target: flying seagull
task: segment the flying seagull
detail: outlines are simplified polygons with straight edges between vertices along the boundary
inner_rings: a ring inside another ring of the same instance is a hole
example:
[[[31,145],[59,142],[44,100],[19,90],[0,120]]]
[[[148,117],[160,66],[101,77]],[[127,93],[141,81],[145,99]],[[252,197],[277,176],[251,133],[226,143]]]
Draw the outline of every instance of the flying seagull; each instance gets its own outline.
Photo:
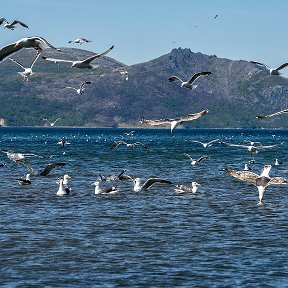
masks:
[[[279,70],[283,69],[284,68],[288,65],[288,63],[285,63],[281,65],[277,68],[272,68],[265,64],[260,62],[254,61],[250,61],[251,63],[266,67],[269,71],[270,75],[275,75],[277,76],[281,74]]]
[[[95,194],[112,194],[118,192],[119,190],[117,186],[113,186],[105,188],[100,189],[100,181],[96,181],[91,185],[95,186],[95,191],[94,189]]]
[[[55,126],[56,122],[57,122],[63,118],[57,118],[55,121],[51,122],[46,118],[42,118],[42,120],[47,122],[47,124],[48,122],[51,127]]]
[[[191,157],[192,156],[186,153],[183,153],[183,155],[187,156],[190,160],[191,161],[191,165],[195,165],[204,160],[208,159],[210,157],[206,156],[201,156],[201,157],[197,159],[194,159]]]
[[[265,115],[258,115],[255,117],[261,119],[265,118],[269,118],[279,115],[288,113],[288,109],[284,109],[286,110],[282,110],[271,114]]]
[[[173,76],[168,79],[169,82],[173,82],[173,81],[177,80],[181,82],[181,87],[190,89],[191,90],[195,89],[198,85],[193,85],[193,82],[198,78],[201,76],[208,75],[212,74],[212,72],[206,71],[202,72],[198,72],[192,75],[192,76],[188,81],[184,81],[177,76]]]
[[[200,186],[202,185],[194,181],[190,184],[192,184],[192,187],[191,188],[181,184],[177,184],[175,189],[174,190],[179,193],[196,193],[198,189],[199,185]]]
[[[114,47],[114,45],[107,50],[103,52],[92,56],[86,59],[82,60],[77,60],[75,61],[71,60],[67,60],[59,59],[49,58],[42,56],[43,59],[57,63],[57,62],[61,62],[72,63],[71,66],[71,67],[82,68],[91,68],[89,69],[95,68],[98,66],[96,65],[91,64],[92,61],[96,59],[98,59],[102,57],[112,50]]]
[[[206,143],[194,140],[192,142],[201,144],[204,148],[208,148],[208,147],[212,146],[213,143],[219,141],[219,139],[216,139],[209,142],[206,142]]]
[[[254,146],[253,144],[251,145],[234,144],[221,141],[220,143],[226,145],[226,146],[235,147],[246,148],[251,154],[254,153],[258,153],[258,149],[262,149],[273,148],[279,146],[278,144],[270,145],[263,146],[263,145]]]
[[[238,171],[231,169],[226,168],[225,167],[224,172],[229,174],[234,177],[240,180],[248,182],[252,184],[257,187],[259,195],[259,203],[257,204],[263,204],[262,200],[266,189],[269,185],[276,184],[276,185],[283,184],[288,184],[288,179],[287,179],[280,177],[270,177],[269,174],[270,171],[272,166],[270,165],[265,165],[261,174],[259,176],[255,173],[248,171]]]
[[[209,110],[207,109],[195,114],[189,114],[186,116],[181,117],[173,119],[169,119],[151,120],[142,119],[141,118],[140,123],[152,126],[167,125],[167,124],[171,126],[172,127],[170,129],[172,134],[174,128],[180,124],[181,124],[184,122],[192,121],[197,119],[207,114]]]
[[[146,152],[147,150],[148,152],[148,147],[144,144],[140,142],[128,143],[124,141],[120,140],[116,141],[110,146],[110,149],[113,149],[117,147],[122,144],[127,146],[129,148],[135,148],[137,146],[142,146]]]
[[[133,178],[134,186],[133,190],[136,192],[143,191],[141,190],[146,190],[151,186],[156,183],[169,184],[173,184],[173,182],[166,180],[158,178],[149,178],[149,179],[145,181],[143,185],[141,185],[141,179],[139,178]]]
[[[1,48],[0,51],[0,62],[4,60],[7,57],[23,48],[33,48],[38,51],[37,52],[41,53],[43,49],[50,48],[57,50],[57,51],[61,51],[60,49],[56,48],[49,43],[48,41],[41,37],[35,36],[33,37],[26,37],[19,40],[15,42]]]
[[[2,25],[5,21],[6,23],[4,24],[4,28],[8,28],[8,29],[13,30],[17,27],[14,27],[18,24],[22,26],[22,27],[29,28],[26,24],[18,20],[14,20],[10,23],[4,18],[0,18],[0,25]]]
[[[23,81],[28,81],[29,76],[30,76],[34,74],[32,70],[33,67],[38,58],[39,58],[40,54],[40,53],[37,52],[36,56],[35,57],[32,62],[31,66],[27,68],[26,68],[20,63],[12,58],[9,58],[10,60],[25,70],[22,72],[17,72],[23,77]]]
[[[70,86],[66,87],[63,88],[65,88],[72,89],[76,91],[78,95],[80,95],[84,93],[85,87],[83,87],[87,84],[91,84],[91,82],[89,81],[84,81],[86,82],[82,82],[79,87],[78,89]]]
[[[76,38],[78,39],[68,41],[68,43],[80,44],[81,45],[84,43],[88,43],[93,41],[83,38]]]
[[[36,154],[30,153],[16,153],[10,150],[5,149],[1,148],[1,151],[4,153],[6,153],[7,157],[11,160],[15,162],[19,161],[24,160],[29,157],[35,157],[42,158],[44,157]]]

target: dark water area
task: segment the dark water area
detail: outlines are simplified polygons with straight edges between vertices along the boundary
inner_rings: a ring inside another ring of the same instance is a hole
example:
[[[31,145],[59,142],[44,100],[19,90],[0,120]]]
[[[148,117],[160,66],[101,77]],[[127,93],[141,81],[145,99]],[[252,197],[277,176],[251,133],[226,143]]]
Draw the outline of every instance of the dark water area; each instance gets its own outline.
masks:
[[[272,164],[271,176],[288,177],[288,130],[250,129],[175,129],[172,135],[168,129],[136,129],[132,136],[124,135],[130,129],[26,128],[0,128],[0,147],[18,152],[39,154],[45,157],[28,159],[36,171],[41,171],[48,163],[65,162],[65,167],[53,169],[48,176],[31,176],[32,185],[20,186],[17,179],[26,175],[27,168],[8,159],[5,153],[0,153],[0,163],[6,163],[6,167],[0,167],[0,200],[1,214],[0,227],[1,287],[288,287],[288,185],[270,185],[264,196],[264,205],[258,205],[258,189],[249,183],[239,181],[223,172],[225,167],[242,170],[252,157],[246,149],[229,147],[216,143],[207,149],[192,140],[207,142],[214,139],[238,144],[247,141],[259,141],[263,145],[279,144],[279,147],[260,150],[255,156],[255,164],[250,165],[253,172],[260,174],[264,164]],[[171,185],[155,184],[146,191],[133,192],[133,181],[101,182],[101,186],[118,185],[120,192],[110,195],[95,195],[92,184],[102,174],[107,176],[120,173],[123,168],[128,175],[141,178],[142,182],[151,177],[157,177],[172,181]],[[71,176],[69,184],[72,190],[71,195],[62,197],[56,195],[58,188],[57,180],[65,174]],[[202,184],[196,194],[180,194],[174,191],[176,183],[191,185],[192,180]],[[148,153],[139,145],[133,149],[122,145],[112,150],[108,148],[115,140],[123,140],[129,143],[140,141],[149,147]],[[196,158],[205,155],[210,157],[193,167],[184,152]],[[71,144],[63,148],[56,143],[63,137]],[[279,166],[273,166],[276,158],[283,163]]]

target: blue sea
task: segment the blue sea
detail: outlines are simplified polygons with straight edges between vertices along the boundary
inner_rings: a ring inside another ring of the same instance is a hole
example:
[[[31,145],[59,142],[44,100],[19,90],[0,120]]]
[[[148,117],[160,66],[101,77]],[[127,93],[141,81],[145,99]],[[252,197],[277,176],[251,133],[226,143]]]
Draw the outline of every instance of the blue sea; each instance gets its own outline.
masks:
[[[32,185],[20,186],[17,179],[26,175],[27,168],[8,159],[5,153],[0,153],[0,163],[6,163],[6,167],[0,167],[0,202],[1,212],[0,229],[1,287],[288,287],[288,185],[270,185],[264,196],[264,205],[258,205],[258,189],[249,183],[239,181],[222,171],[225,167],[240,170],[253,158],[246,149],[229,147],[215,142],[207,149],[192,140],[207,142],[214,139],[240,144],[259,141],[263,145],[280,144],[275,148],[261,150],[254,156],[256,162],[250,165],[253,172],[260,174],[264,164],[274,164],[276,157],[283,165],[272,167],[270,176],[288,177],[288,130],[244,129],[176,129],[171,134],[169,129],[100,129],[57,128],[16,128],[2,127],[0,131],[0,147],[18,152],[40,154],[44,158],[28,158],[35,170],[40,172],[48,163],[65,162],[66,166],[55,168],[47,177],[39,176],[31,177]],[[101,182],[101,187],[118,186],[120,192],[110,195],[95,195],[92,183],[99,179],[99,174],[107,176],[118,174],[123,170],[129,175],[141,178],[143,182],[150,177],[158,177],[171,181],[175,184],[154,184],[148,191],[134,192],[132,181]],[[57,180],[65,174],[70,176],[71,195],[62,197],[56,195],[58,188]],[[193,180],[201,184],[196,194],[179,194],[173,190],[178,183],[189,186]],[[140,141],[150,149],[146,152],[141,146],[131,148],[122,145],[110,150],[110,145],[118,139],[130,143]],[[210,157],[193,167],[184,153],[190,154],[195,158],[205,155]],[[62,138],[71,143],[63,148],[57,142]],[[125,135],[131,130],[135,131],[132,136]]]

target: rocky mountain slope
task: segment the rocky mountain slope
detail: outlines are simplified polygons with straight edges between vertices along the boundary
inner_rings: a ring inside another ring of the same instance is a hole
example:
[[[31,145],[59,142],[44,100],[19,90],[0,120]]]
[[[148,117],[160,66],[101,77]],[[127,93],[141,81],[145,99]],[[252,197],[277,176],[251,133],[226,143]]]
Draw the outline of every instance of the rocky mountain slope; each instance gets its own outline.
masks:
[[[8,59],[0,64],[0,118],[5,120],[6,125],[35,126],[41,126],[45,123],[40,118],[47,118],[52,121],[59,117],[64,118],[56,124],[62,126],[111,127],[130,127],[135,126],[144,127],[140,123],[141,118],[151,119],[172,118],[198,112],[206,108],[210,110],[206,116],[198,120],[185,124],[185,127],[264,127],[285,128],[288,123],[288,118],[284,115],[268,119],[255,119],[256,114],[271,113],[288,107],[287,95],[288,85],[288,80],[280,76],[270,76],[268,70],[247,61],[235,61],[192,52],[188,49],[177,48],[165,55],[144,63],[128,66],[109,57],[105,57],[93,62],[100,66],[95,69],[84,69],[72,68],[69,64],[63,63],[58,64],[40,59],[36,63],[33,69],[34,73],[28,82],[23,82],[21,77],[17,72],[23,70]],[[92,52],[73,48],[62,48],[63,52],[48,50],[44,52],[43,56],[65,59],[84,59],[92,55]],[[195,83],[199,86],[192,91],[180,87],[180,82],[169,82],[168,78],[174,74],[185,80],[189,79],[192,74],[199,71],[212,71],[212,75],[198,78]],[[12,57],[28,67],[35,53],[32,49],[23,49]],[[92,81],[86,86],[85,94],[79,95],[74,91],[64,87],[68,86],[77,87],[84,81]],[[119,72],[128,70],[129,77],[128,82]]]

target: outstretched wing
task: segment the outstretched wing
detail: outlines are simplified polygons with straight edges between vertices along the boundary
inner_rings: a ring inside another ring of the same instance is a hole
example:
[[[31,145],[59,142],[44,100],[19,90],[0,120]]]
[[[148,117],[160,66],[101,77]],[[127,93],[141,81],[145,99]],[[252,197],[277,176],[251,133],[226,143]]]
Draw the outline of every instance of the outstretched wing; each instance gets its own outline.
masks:
[[[220,140],[221,139],[216,139],[214,140],[213,140],[207,143],[207,145],[209,145]]]
[[[281,65],[277,68],[275,70],[279,71],[280,70],[286,67],[287,65],[288,67],[288,63],[285,63]]]
[[[205,160],[209,158],[208,156],[204,156],[200,157],[197,161],[198,162],[202,162],[200,161]]]
[[[231,169],[225,168],[224,171],[225,173],[229,174],[235,178],[239,179],[240,180],[252,183],[254,185],[256,185],[256,181],[259,176],[255,173],[248,171],[238,171]]]
[[[234,144],[221,141],[220,143],[226,145],[226,146],[237,147],[247,148],[250,146],[239,144]]]
[[[261,119],[264,118],[271,118],[271,117],[283,114],[288,113],[288,109],[284,109],[286,110],[282,110],[271,114],[265,115],[258,115],[255,117]]]
[[[0,51],[0,62],[8,56],[14,53],[15,52],[16,52],[23,48],[19,45],[15,46],[16,44],[16,42],[15,42],[1,48]]]
[[[267,185],[271,185],[273,184],[277,185],[284,184],[288,184],[288,179],[286,179],[282,177],[274,177],[272,178],[271,178]]]
[[[186,116],[180,118],[181,122],[188,121],[190,121],[195,120],[207,114],[209,111],[210,110],[206,109],[202,111],[194,114],[189,114]],[[176,118],[175,120],[177,120]]]
[[[38,52],[37,53],[34,59],[33,60],[30,68],[32,69],[35,63],[40,56],[42,54]]]
[[[12,58],[9,58],[9,60],[10,60],[22,68],[25,69],[25,67],[20,63]]]
[[[51,171],[52,170],[57,167],[62,167],[66,165],[66,163],[51,163],[49,164],[48,164],[40,174],[42,176],[47,176]]]
[[[87,84],[91,84],[91,81],[86,81],[82,83],[81,82],[80,89],[83,89],[84,85]]]
[[[142,189],[147,189],[151,186],[156,183],[171,184],[172,184],[174,183],[168,180],[164,180],[159,178],[148,178],[150,179],[146,180],[142,187]]]
[[[89,63],[96,59],[104,56],[114,48],[114,45],[110,47],[110,48],[103,52],[95,55],[84,60],[83,63]]]
[[[117,147],[118,145],[123,144],[127,145],[127,143],[121,140],[117,140],[119,141],[115,141],[110,147],[110,149],[113,149]]]
[[[144,146],[143,147],[145,151],[148,151],[148,147],[144,144],[140,142],[136,142],[133,144],[138,145]]]
[[[183,153],[183,155],[187,156],[191,161],[195,160],[191,157],[192,156],[187,153]]]
[[[169,78],[168,79],[169,82],[173,82],[173,81],[177,80],[181,82],[182,82],[184,81],[177,76],[172,76]]]
[[[249,62],[255,64],[266,67],[267,69],[271,68],[269,66],[261,62],[255,61],[251,61]]]
[[[68,60],[60,59],[45,57],[46,56],[42,56],[43,59],[49,61],[56,63],[61,62],[69,63],[73,63],[76,61]]]
[[[27,28],[29,28],[26,24],[18,20],[15,20],[11,23],[9,24],[12,25],[12,26],[18,24],[19,24],[24,27]]]
[[[209,71],[201,71],[203,72],[198,72],[192,75],[193,76],[189,79],[188,83],[190,83],[190,84],[195,81],[198,77],[206,75],[209,75],[213,73]]]
[[[273,145],[259,146],[253,146],[257,149],[262,149],[271,148],[279,146],[279,144],[275,144]]]
[[[153,120],[141,119],[140,123],[141,122],[143,124],[149,125],[151,126],[155,126],[169,124],[173,121],[175,120],[173,119],[165,119]]]

